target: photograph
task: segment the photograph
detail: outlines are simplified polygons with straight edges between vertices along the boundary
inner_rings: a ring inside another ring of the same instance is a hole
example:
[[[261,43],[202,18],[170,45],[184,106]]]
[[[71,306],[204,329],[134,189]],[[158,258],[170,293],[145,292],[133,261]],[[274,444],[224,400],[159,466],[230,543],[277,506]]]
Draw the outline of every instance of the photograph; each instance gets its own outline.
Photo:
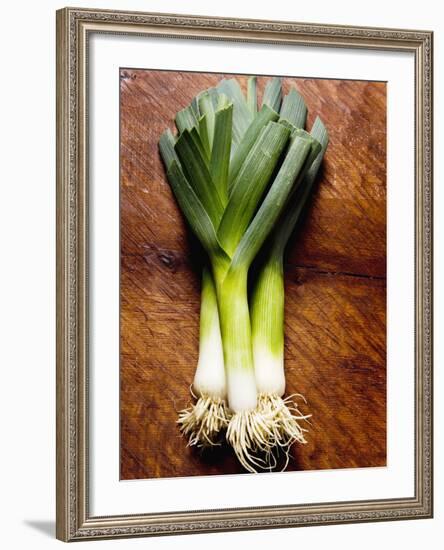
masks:
[[[119,71],[120,177],[120,480],[273,472],[386,467],[386,355],[386,246],[387,82],[275,75],[229,74],[122,67]]]

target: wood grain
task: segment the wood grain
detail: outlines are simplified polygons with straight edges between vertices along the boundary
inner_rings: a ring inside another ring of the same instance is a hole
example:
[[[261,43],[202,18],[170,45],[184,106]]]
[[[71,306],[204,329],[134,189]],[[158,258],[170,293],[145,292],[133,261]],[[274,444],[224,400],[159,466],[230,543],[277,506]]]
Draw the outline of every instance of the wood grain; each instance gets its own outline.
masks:
[[[302,93],[309,109],[308,128],[319,114],[329,130],[330,142],[320,179],[309,207],[288,252],[286,271],[286,352],[287,393],[301,392],[309,400],[303,409],[313,414],[307,445],[293,447],[289,470],[383,466],[386,462],[386,84],[377,82],[284,78],[284,91],[293,85]],[[176,426],[177,410],[186,406],[197,359],[200,288],[199,251],[189,233],[168,186],[156,146],[162,130],[171,126],[175,113],[203,89],[215,84],[225,75],[121,69],[121,285],[121,393],[121,479],[202,475],[243,472],[229,448],[203,454],[187,447]],[[259,78],[260,94],[266,79]],[[238,77],[245,87],[246,77]]]

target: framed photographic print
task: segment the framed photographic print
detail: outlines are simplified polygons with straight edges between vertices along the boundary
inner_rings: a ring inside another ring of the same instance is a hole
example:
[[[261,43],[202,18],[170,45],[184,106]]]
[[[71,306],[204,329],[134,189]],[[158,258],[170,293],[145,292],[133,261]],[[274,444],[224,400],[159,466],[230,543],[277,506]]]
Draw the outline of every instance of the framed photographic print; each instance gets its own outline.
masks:
[[[432,516],[432,219],[432,32],[65,8],[57,12],[57,300],[57,537],[65,541],[103,538],[421,518]]]

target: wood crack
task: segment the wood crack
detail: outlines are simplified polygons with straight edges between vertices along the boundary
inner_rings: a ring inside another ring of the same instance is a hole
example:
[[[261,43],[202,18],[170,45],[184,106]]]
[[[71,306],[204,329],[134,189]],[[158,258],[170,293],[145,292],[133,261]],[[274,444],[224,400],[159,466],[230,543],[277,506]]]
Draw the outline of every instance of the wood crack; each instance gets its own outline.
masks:
[[[289,263],[285,265],[292,268],[301,269],[305,269],[320,275],[331,276],[338,276],[358,278],[363,278],[369,280],[379,280],[386,281],[386,276],[363,274],[365,273],[357,273],[344,271],[332,270],[328,270],[322,269],[317,266],[313,265],[309,265]]]

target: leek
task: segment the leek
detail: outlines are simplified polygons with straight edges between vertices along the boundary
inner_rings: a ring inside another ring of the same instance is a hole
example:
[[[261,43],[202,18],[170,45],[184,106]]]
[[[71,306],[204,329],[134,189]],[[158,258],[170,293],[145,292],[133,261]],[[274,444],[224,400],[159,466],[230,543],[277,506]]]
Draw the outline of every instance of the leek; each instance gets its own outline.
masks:
[[[272,234],[265,258],[255,284],[251,304],[252,340],[257,389],[259,396],[259,408],[266,414],[275,411],[275,420],[273,438],[277,448],[288,448],[295,441],[302,443],[306,442],[304,434],[306,430],[301,424],[300,420],[306,420],[310,417],[301,413],[293,397],[303,397],[298,394],[283,399],[285,388],[284,359],[284,252],[289,239],[298,221],[309,196],[328,143],[328,134],[322,122],[317,117],[310,134],[321,146],[307,171],[298,191],[289,203],[284,216]]]
[[[193,385],[197,400],[196,404],[179,412],[178,423],[183,434],[188,437],[189,445],[195,445],[200,447],[211,446],[220,444],[220,433],[228,424],[229,413],[226,398],[226,384],[223,360],[223,353],[220,332],[217,302],[215,298],[214,282],[208,270],[204,268],[202,279],[200,338],[198,365]],[[193,189],[186,179],[175,149],[175,138],[168,129],[161,137],[159,144],[160,152],[166,168],[169,182],[179,205],[194,233],[198,238],[215,266],[222,266],[228,263],[229,259],[218,245],[217,236],[212,222]]]
[[[228,388],[228,403],[233,412],[227,431],[227,440],[233,447],[240,461],[248,471],[253,471],[262,464],[252,455],[258,450],[268,452],[275,443],[273,435],[276,430],[274,413],[264,414],[257,406],[257,388],[252,351],[251,333],[247,289],[248,269],[277,220],[285,204],[310,149],[310,142],[301,137],[293,143],[277,175],[260,208],[237,246],[222,286],[219,308]]]

